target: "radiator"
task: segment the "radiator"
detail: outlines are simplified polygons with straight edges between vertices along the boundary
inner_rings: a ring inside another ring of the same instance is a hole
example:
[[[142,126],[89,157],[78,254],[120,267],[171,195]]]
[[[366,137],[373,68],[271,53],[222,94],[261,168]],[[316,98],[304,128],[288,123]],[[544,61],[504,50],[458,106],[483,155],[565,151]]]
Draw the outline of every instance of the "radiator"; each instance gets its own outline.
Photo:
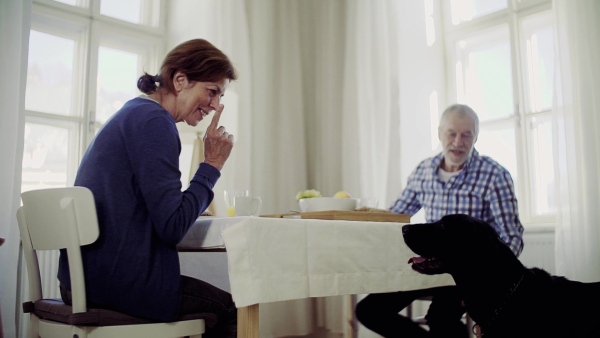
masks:
[[[524,265],[529,268],[535,267],[543,269],[547,271],[551,274],[555,274],[555,254],[554,250],[555,246],[554,230],[542,231],[532,231],[528,232],[526,229],[524,236],[524,248],[519,258]]]

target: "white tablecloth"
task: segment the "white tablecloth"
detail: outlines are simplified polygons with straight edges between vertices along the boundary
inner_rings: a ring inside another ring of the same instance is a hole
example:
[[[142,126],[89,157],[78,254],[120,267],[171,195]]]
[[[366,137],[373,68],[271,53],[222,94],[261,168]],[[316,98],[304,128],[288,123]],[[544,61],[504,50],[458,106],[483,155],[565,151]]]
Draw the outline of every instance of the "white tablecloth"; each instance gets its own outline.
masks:
[[[289,336],[304,336],[309,334],[318,327],[326,328],[332,332],[343,332],[343,316],[341,315],[346,308],[339,297],[330,297],[315,299],[300,299],[281,302],[266,303],[260,306],[260,338],[271,338]],[[227,291],[231,292],[228,271],[227,252],[193,252],[197,249],[215,248],[225,246],[220,233],[225,229],[243,221],[251,217],[208,217],[202,216],[196,221],[178,246],[189,252],[179,252],[181,273],[193,277],[200,279]]]
[[[184,251],[179,253],[181,274],[200,279],[229,292],[231,292],[228,271],[227,252],[192,252],[199,249],[224,248],[224,242],[221,234],[224,229],[250,218],[250,216],[228,217],[212,217],[202,216],[197,219],[186,235],[178,245],[179,249]]]
[[[225,227],[222,233],[227,251],[231,292],[238,307],[261,303],[316,297],[408,290],[455,284],[449,274],[431,276],[422,275],[412,270],[407,261],[413,254],[403,241],[401,223],[367,222],[249,217],[241,222]]]
[[[208,248],[223,247],[224,243],[223,239],[221,235],[222,231],[229,227],[252,217],[250,216],[224,217],[200,216],[195,222],[178,245],[180,249]]]

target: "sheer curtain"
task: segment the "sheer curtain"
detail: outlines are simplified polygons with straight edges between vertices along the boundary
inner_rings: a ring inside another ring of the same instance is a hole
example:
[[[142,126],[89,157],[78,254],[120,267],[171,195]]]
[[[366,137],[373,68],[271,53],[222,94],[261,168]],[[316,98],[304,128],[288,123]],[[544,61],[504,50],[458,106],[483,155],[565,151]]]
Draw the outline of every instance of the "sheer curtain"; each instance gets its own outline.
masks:
[[[442,40],[434,38],[431,45],[427,44],[424,1],[359,1],[348,1],[347,21],[344,36],[346,43],[344,57],[343,105],[341,121],[343,129],[342,147],[344,155],[341,171],[343,187],[359,196],[379,198],[379,208],[387,208],[400,192],[409,174],[420,161],[434,153],[430,140],[432,122],[430,112],[431,106],[442,105],[445,98],[443,51]],[[440,32],[439,12],[436,12],[435,31]]]
[[[600,172],[600,85],[600,69],[597,64],[600,53],[600,2],[596,0],[583,0],[571,1],[555,0],[554,4],[557,17],[559,68],[556,90],[557,113],[555,118],[558,138],[557,147],[558,161],[557,170],[559,218],[556,230],[556,263],[557,273],[581,281],[600,281],[600,226],[598,221],[600,217],[600,181],[597,177]]]
[[[443,62],[441,41],[428,47],[425,32],[424,2],[353,0],[218,0],[208,1],[181,0],[170,4],[169,17],[169,47],[190,38],[203,37],[214,43],[229,55],[239,71],[239,78],[233,85],[236,103],[229,103],[230,92],[225,95],[226,110],[221,121],[236,136],[236,145],[215,189],[217,194],[226,187],[246,187],[263,198],[263,213],[279,213],[297,209],[296,192],[313,188],[330,197],[338,190],[350,191],[354,196],[377,197],[383,209],[397,196],[409,171],[433,151],[427,142],[401,143],[400,138],[430,140],[430,95],[435,91],[443,98]],[[350,308],[341,297],[324,299],[274,303],[261,306],[261,337],[309,334],[316,326],[335,332],[341,332],[344,325],[342,313]],[[400,162],[401,152],[408,158]],[[204,20],[196,20],[200,12]]]
[[[0,92],[2,96],[0,103],[0,157],[2,161],[0,168],[0,236],[5,238],[6,242],[0,247],[0,300],[2,323],[5,337],[17,337],[16,323],[19,315],[17,301],[18,266],[20,245],[20,237],[16,217],[16,212],[20,204],[21,168],[22,158],[24,123],[24,97],[26,77],[31,4],[31,0],[1,0],[0,5],[0,40],[2,47],[0,51]]]
[[[209,40],[228,54],[239,72],[239,78],[225,94],[224,101],[226,107],[220,123],[235,135],[234,149],[222,172],[222,177],[215,188],[217,211],[221,210],[223,191],[228,188],[244,188],[263,198],[262,213],[276,213],[296,209],[295,193],[307,185],[304,108],[300,40],[299,6],[303,2],[263,0],[245,1],[234,0],[200,1],[183,0],[170,3],[169,16],[169,48],[188,39],[201,37]],[[207,13],[202,21],[197,20],[197,13]],[[203,125],[197,128],[201,130],[211,121],[204,121]]]
[[[171,2],[169,13],[169,47],[188,39],[200,37],[205,38],[220,48],[231,58],[239,73],[239,78],[225,94],[224,103],[226,107],[220,123],[235,135],[235,145],[231,156],[223,169],[221,178],[215,187],[217,214],[223,190],[230,188],[246,188],[263,199],[262,213],[284,212],[296,208],[295,193],[307,185],[304,125],[303,82],[300,44],[301,40],[298,15],[300,2],[263,0],[243,1],[234,0],[198,1],[187,1]],[[260,317],[261,337],[274,337],[309,334],[315,326],[313,311],[316,305],[312,300],[289,301],[262,305]],[[198,13],[211,13],[202,15],[203,20],[198,21]]]
[[[379,134],[380,128],[373,122],[375,118],[397,116],[397,69],[394,58],[398,44],[394,23],[399,21],[394,1],[373,2],[366,0],[316,0],[188,1],[171,3],[169,22],[169,46],[193,37],[203,37],[213,42],[230,56],[239,71],[239,80],[234,83],[238,110],[226,110],[221,121],[236,134],[236,145],[216,189],[234,185],[246,187],[263,198],[263,213],[278,213],[297,209],[295,196],[298,191],[311,188],[319,189],[324,195],[332,195],[339,190],[348,190],[360,197],[362,187],[367,187],[371,196],[379,188],[370,181],[380,174],[372,170],[377,164],[380,151],[376,151],[375,144],[381,142],[387,151],[390,142],[383,140],[389,133]],[[267,304],[261,307],[261,337],[308,334],[318,325],[340,333],[343,301],[339,299],[320,299]],[[346,58],[346,54],[360,51],[362,47],[373,50],[364,53],[370,64],[362,66],[363,59]],[[360,183],[360,171],[368,168],[368,183]],[[358,155],[367,146],[370,155],[359,161]],[[200,23],[190,26],[189,22],[197,22],[198,13],[208,13]],[[353,68],[358,66],[364,67],[359,75]],[[364,99],[359,106],[357,94]],[[393,127],[383,121],[384,129]],[[365,128],[357,131],[361,122]]]
[[[207,38],[228,53],[239,71],[239,78],[225,96],[226,109],[221,122],[236,135],[236,144],[216,189],[218,193],[231,185],[248,188],[263,198],[263,213],[277,213],[298,209],[294,196],[300,190],[316,188],[326,195],[332,195],[339,190],[347,190],[357,197],[363,196],[378,197],[383,208],[398,194],[408,172],[422,159],[432,153],[431,146],[424,142],[402,145],[399,138],[430,140],[430,96],[434,91],[443,103],[443,49],[440,40],[432,46],[426,45],[424,4],[420,2],[349,0],[266,0],[242,1],[238,0],[206,1],[182,0],[169,4],[169,48],[187,39],[199,37]],[[195,13],[212,13],[199,21],[195,19]],[[400,152],[407,156],[407,161],[400,161]]]

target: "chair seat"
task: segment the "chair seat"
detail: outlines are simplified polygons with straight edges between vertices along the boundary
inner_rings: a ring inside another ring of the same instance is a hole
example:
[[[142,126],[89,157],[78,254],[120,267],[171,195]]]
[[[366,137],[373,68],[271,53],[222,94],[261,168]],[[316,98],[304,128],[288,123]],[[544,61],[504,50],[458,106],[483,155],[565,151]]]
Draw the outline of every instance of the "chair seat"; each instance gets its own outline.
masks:
[[[98,308],[89,308],[87,312],[77,313],[73,313],[72,307],[66,304],[61,299],[41,299],[34,302],[27,302],[23,303],[23,311],[26,313],[33,313],[40,318],[77,326],[108,326],[131,325],[142,324],[163,323],[142,318],[132,316],[119,312],[111,310]],[[180,317],[177,321],[181,321],[199,319],[204,319],[206,327],[213,327],[217,321],[216,315],[212,313],[195,313]]]

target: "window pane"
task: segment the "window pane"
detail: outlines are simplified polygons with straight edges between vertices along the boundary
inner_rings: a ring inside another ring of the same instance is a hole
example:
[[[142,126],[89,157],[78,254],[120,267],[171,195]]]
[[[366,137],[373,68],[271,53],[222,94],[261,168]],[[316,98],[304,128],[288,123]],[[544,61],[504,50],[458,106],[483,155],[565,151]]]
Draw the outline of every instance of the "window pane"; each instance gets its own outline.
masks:
[[[25,107],[29,110],[65,115],[72,115],[71,106],[74,61],[75,41],[68,39],[32,30],[30,34],[29,52]]]
[[[553,145],[552,134],[552,124],[550,116],[542,118],[532,118],[530,122],[531,151],[532,157],[530,166],[532,171],[531,192],[533,215],[538,216],[556,213],[555,188],[552,143]]]
[[[68,180],[68,168],[70,164],[68,160],[69,130],[65,128],[33,123],[25,123],[24,148],[22,167],[22,192],[37,189],[67,186]]]
[[[54,0],[54,1],[70,5],[75,6],[77,5],[77,0]]]
[[[510,172],[516,187],[519,180],[517,166],[517,162],[515,130],[512,128],[501,128],[487,129],[482,126],[475,147],[481,155],[485,155],[490,157],[503,166]]]
[[[130,0],[126,1],[118,0],[101,0],[100,9],[101,14],[117,19],[137,24],[147,25],[153,27],[158,27],[159,23],[160,9],[160,0]]]
[[[452,23],[456,25],[462,22],[469,21],[482,16],[507,8],[507,0],[451,0]]]
[[[130,0],[126,1],[118,0],[102,0],[100,7],[100,13],[107,16],[137,24],[141,23],[141,16],[142,0]]]
[[[96,122],[104,123],[119,109],[123,106],[125,102],[131,99],[139,94],[136,84],[139,77],[138,71],[139,55],[137,54],[115,49],[104,47],[99,47],[99,55],[97,85],[96,118]]]
[[[482,121],[506,117],[513,115],[513,89],[511,55],[508,30],[505,25],[494,29],[479,33],[467,39],[459,41],[456,47],[458,60],[456,69],[457,87],[457,97],[460,102],[470,105],[478,114]]]
[[[526,85],[526,95],[530,112],[538,112],[552,108],[552,99],[554,79],[554,35],[551,23],[551,16],[548,12],[529,17],[522,22],[523,39],[525,44],[524,48],[526,53],[524,81]]]
[[[92,0],[51,0],[53,1],[65,4],[82,8],[88,8]]]

